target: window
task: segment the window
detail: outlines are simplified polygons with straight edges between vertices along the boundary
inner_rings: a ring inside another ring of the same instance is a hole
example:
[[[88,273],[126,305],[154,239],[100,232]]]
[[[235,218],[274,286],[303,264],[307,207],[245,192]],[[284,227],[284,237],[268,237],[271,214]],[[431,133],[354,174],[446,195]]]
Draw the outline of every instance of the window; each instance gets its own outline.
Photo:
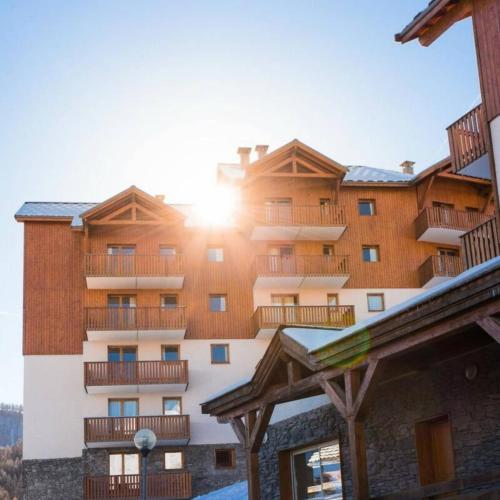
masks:
[[[211,344],[211,364],[224,364],[229,363],[229,344]]]
[[[223,262],[224,260],[224,249],[221,247],[214,247],[212,248],[208,248],[207,253],[208,261],[211,262]]]
[[[293,500],[299,500],[313,498],[343,498],[342,493],[342,481],[340,455],[339,443],[337,441],[296,451],[291,453],[293,493]]]
[[[296,295],[273,295],[275,294],[271,295],[271,301],[273,305],[291,306],[298,305],[298,296]]]
[[[363,246],[362,249],[362,257],[364,262],[378,262],[380,259],[379,251],[379,247],[377,246]]]
[[[377,312],[384,311],[385,309],[384,299],[384,295],[382,294],[367,294],[368,311],[371,312]]]
[[[338,294],[327,294],[327,304],[330,306],[338,306],[339,304]]]
[[[123,330],[136,327],[136,297],[132,295],[108,295],[107,299],[107,303],[109,310],[107,313],[106,319],[109,323],[110,329]]]
[[[332,202],[331,198],[320,198],[320,202],[319,200],[320,206],[327,206],[332,204]]]
[[[438,248],[437,251],[438,255],[443,256],[457,256],[459,255],[459,251],[457,249],[443,248]]]
[[[161,298],[161,307],[163,308],[170,309],[174,309],[177,307],[178,303],[178,296],[173,294],[169,294],[171,295],[162,295]]]
[[[180,358],[180,349],[179,345],[166,345],[162,346],[162,360],[167,361],[178,361]]]
[[[182,402],[181,398],[172,397],[163,398],[163,415],[182,415]]]
[[[473,207],[465,207],[465,211],[471,213],[475,213],[479,212],[479,208]]]
[[[323,255],[326,256],[334,256],[334,245],[328,244],[323,244]]]
[[[432,204],[433,207],[435,207],[447,209],[454,209],[454,204],[437,201],[433,201]]]
[[[225,312],[227,309],[227,299],[226,295],[219,295],[214,294],[209,296],[209,310],[212,312]]]
[[[422,486],[452,480],[455,476],[455,472],[451,428],[449,418],[445,415],[415,424],[415,433],[420,482]]]
[[[165,464],[165,470],[175,470],[183,468],[183,451],[176,451],[174,452],[165,452],[164,456]]]
[[[171,257],[176,256],[176,247],[167,245],[160,245],[160,255],[163,256]]]
[[[134,255],[136,250],[134,245],[108,245],[107,251],[108,255],[120,255],[125,256],[130,255]]]
[[[215,464],[216,468],[234,468],[236,463],[235,450],[233,449],[215,449]]]
[[[121,346],[117,347],[108,347],[108,361],[115,362],[130,362],[137,361],[137,347],[133,346]]]
[[[376,211],[375,200],[359,200],[358,203],[358,211],[359,215],[364,216],[372,216],[376,214]]]
[[[109,474],[113,476],[120,475],[126,475],[139,474],[139,453],[111,453],[109,456]]]
[[[108,399],[108,417],[127,417],[138,416],[139,404],[138,399]]]
[[[108,295],[107,303],[108,301],[108,307],[112,307],[116,308],[120,307],[125,308],[132,308],[136,307],[136,296],[132,295]]]

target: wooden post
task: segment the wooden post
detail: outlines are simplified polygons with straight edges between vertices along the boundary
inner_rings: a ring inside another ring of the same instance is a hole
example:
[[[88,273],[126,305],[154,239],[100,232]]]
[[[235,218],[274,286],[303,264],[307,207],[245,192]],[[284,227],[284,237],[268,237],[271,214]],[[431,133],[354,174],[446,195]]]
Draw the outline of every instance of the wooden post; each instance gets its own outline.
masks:
[[[248,492],[248,500],[260,500],[260,489],[259,466],[258,450],[256,451],[252,450],[251,442],[251,438],[257,418],[257,414],[256,410],[252,410],[245,415],[246,426],[246,454],[247,470]]]

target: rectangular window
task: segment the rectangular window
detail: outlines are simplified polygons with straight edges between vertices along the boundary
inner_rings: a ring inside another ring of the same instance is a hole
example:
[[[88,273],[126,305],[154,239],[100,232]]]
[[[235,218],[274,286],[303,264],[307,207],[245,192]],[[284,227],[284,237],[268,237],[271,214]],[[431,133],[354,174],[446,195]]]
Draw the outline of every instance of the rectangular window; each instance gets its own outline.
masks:
[[[161,307],[163,308],[170,309],[174,309],[177,307],[178,303],[178,296],[174,294],[170,294],[168,295],[162,295],[161,298]]]
[[[445,415],[415,424],[415,433],[420,482],[422,486],[448,481],[454,479],[455,473],[453,449],[451,429],[449,418]]]
[[[209,296],[209,310],[212,312],[225,312],[227,309],[227,295],[222,295],[214,294]]]
[[[371,312],[377,312],[384,311],[385,309],[384,299],[384,295],[382,294],[367,294],[368,311]]]
[[[479,208],[473,207],[465,207],[465,211],[468,212],[476,213],[479,212]]]
[[[165,464],[165,470],[178,470],[183,468],[183,451],[176,451],[174,452],[165,452],[164,456]]]
[[[178,345],[166,345],[162,346],[162,360],[167,361],[178,361],[180,358],[180,346]]]
[[[293,500],[300,500],[312,498],[343,498],[342,491],[342,481],[340,455],[339,443],[337,441],[292,452],[291,456],[292,468]]]
[[[120,475],[135,475],[139,474],[139,453],[109,453],[109,474],[113,476]]]
[[[432,204],[433,207],[435,207],[447,209],[454,209],[454,204],[437,201],[433,201]]]
[[[211,344],[211,364],[225,364],[229,363],[229,344]]]
[[[108,245],[107,250],[108,255],[120,255],[125,256],[130,255],[134,255],[136,249],[135,245]]]
[[[358,211],[359,215],[364,216],[372,216],[376,214],[376,209],[375,200],[359,200],[358,203]]]
[[[379,251],[379,247],[377,246],[363,246],[362,249],[362,258],[364,262],[378,262],[380,259]]]
[[[339,304],[338,294],[327,294],[327,304],[330,306],[338,306]]]
[[[234,449],[215,449],[215,464],[216,468],[234,468],[236,464],[236,458]]]
[[[136,307],[136,295],[108,295],[107,302],[109,307],[120,308],[118,307],[125,308],[132,308]]]
[[[208,248],[207,253],[208,261],[211,262],[223,262],[224,260],[224,249],[221,247],[211,247],[213,248]]]
[[[176,248],[175,246],[165,245],[160,245],[160,255],[163,256],[172,257],[176,255]]]
[[[108,399],[108,417],[131,417],[139,415],[139,403],[138,399]]]
[[[332,202],[331,198],[320,198],[320,206],[327,206],[332,204]]]
[[[460,254],[459,253],[458,249],[442,248],[438,248],[437,251],[438,255],[443,256],[457,256]]]
[[[182,403],[181,398],[175,397],[168,397],[163,399],[163,415],[182,415]]]
[[[323,244],[323,255],[328,256],[334,256],[334,245],[328,244]]]
[[[120,346],[118,347],[108,347],[108,361],[115,362],[130,362],[137,361],[137,346]]]

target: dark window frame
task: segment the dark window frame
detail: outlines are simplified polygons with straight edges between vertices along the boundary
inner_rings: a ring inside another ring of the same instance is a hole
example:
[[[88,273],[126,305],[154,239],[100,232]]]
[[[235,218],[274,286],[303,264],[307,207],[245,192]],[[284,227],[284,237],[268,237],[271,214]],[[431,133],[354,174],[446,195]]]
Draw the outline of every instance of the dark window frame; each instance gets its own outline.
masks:
[[[235,448],[214,448],[214,463],[216,469],[234,469],[236,466],[236,452]],[[229,465],[221,465],[217,459],[217,455],[223,453],[229,453],[230,459]]]
[[[218,364],[216,365],[225,364],[230,364],[230,345],[227,343],[217,343],[215,344],[211,344],[210,347],[211,360],[211,364]],[[214,354],[213,356],[214,348],[218,348],[216,347],[224,347],[226,352],[226,358],[224,361],[220,361],[214,360]]]
[[[385,305],[385,298],[384,293],[368,293],[367,296],[367,306],[368,312],[382,312],[386,310]],[[370,309],[370,303],[369,298],[371,297],[380,297],[381,299],[382,308],[380,309]]]

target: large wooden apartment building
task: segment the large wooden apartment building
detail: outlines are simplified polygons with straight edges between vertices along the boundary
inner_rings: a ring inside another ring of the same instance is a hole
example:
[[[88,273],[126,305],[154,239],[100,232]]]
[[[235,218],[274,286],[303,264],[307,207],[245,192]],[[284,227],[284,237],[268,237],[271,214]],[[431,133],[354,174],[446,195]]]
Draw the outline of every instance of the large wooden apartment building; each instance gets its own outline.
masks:
[[[25,499],[30,500],[133,498],[139,495],[139,456],[133,445],[133,434],[141,427],[151,428],[159,439],[149,465],[149,496],[156,498],[187,498],[242,479],[246,476],[245,456],[229,425],[221,425],[200,411],[200,403],[221,389],[252,374],[280,324],[347,327],[460,274],[464,267],[459,238],[475,227],[490,220],[493,210],[491,180],[459,174],[448,158],[415,175],[410,162],[405,162],[402,171],[342,165],[296,139],[268,154],[266,146],[256,146],[257,158],[251,158],[250,148],[239,148],[240,163],[219,165],[219,183],[238,191],[240,200],[228,227],[206,227],[199,224],[190,207],[172,205],[133,186],[100,203],[26,202],[15,215],[24,225],[24,362],[25,382],[24,451]],[[299,402],[275,414],[276,421],[301,411]]]

